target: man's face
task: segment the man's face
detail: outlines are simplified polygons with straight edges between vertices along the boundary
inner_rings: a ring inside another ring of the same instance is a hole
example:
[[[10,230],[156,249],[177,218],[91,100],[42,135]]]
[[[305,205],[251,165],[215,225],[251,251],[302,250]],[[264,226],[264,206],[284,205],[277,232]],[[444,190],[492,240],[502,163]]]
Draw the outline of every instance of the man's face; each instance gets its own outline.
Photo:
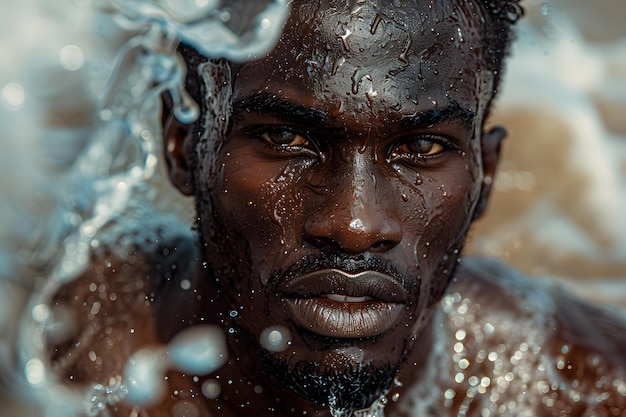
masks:
[[[338,2],[295,2],[288,25],[275,51],[262,59],[233,67],[232,113],[228,129],[215,159],[199,158],[195,194],[210,196],[198,199],[201,234],[206,245],[205,254],[232,308],[238,312],[237,325],[259,341],[264,330],[273,326],[285,327],[291,342],[283,352],[263,351],[266,361],[277,368],[280,379],[301,395],[317,401],[330,401],[332,387],[318,394],[299,391],[297,385],[333,384],[333,378],[355,375],[361,370],[385,375],[363,403],[371,402],[391,383],[394,373],[422,331],[435,303],[454,269],[465,234],[481,196],[483,173],[481,142],[483,117],[492,89],[492,75],[481,71],[480,11],[462,1],[463,8],[446,2],[387,2],[379,9],[368,1]],[[209,177],[201,172],[218,172]]]

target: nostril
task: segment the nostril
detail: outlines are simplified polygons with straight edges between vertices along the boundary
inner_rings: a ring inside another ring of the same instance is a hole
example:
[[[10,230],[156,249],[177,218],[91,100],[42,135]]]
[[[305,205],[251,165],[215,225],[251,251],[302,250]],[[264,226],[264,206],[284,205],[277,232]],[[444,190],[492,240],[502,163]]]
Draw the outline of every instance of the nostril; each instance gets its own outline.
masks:
[[[315,237],[310,237],[306,240],[315,247],[319,249],[339,249],[340,245],[331,238],[327,237],[322,237],[319,236]]]
[[[382,247],[386,245],[386,242],[381,240],[381,241],[376,242],[370,247],[373,249],[377,249]]]
[[[395,241],[383,239],[378,241],[377,241],[370,246],[370,250],[373,251],[385,251],[391,249],[397,244],[393,242]]]

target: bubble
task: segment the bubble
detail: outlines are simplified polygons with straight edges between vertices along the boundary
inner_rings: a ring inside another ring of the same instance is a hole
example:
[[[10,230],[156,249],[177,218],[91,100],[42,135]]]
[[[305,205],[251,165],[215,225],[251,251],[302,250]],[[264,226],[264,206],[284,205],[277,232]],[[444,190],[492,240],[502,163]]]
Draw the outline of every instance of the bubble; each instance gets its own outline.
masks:
[[[148,349],[143,349],[132,355],[128,362],[124,371],[124,380],[128,392],[126,400],[135,406],[149,406],[157,403],[164,397],[166,390],[166,386],[163,374],[165,370],[166,363],[160,355],[153,351]]]
[[[86,224],[82,226],[82,232],[85,237],[94,237],[97,231],[97,227],[91,224]]]
[[[201,389],[204,396],[208,399],[217,399],[221,392],[221,385],[217,380],[213,379],[207,379],[202,385]]]
[[[169,346],[169,357],[174,367],[181,371],[199,375],[206,375],[214,371],[223,365],[226,361],[228,355],[224,333],[220,327],[208,325],[201,325],[188,328],[177,335],[171,342]]]
[[[45,368],[42,362],[38,359],[30,359],[26,364],[24,369],[26,378],[31,385],[36,386],[40,386],[44,384],[45,380]]]
[[[12,82],[7,84],[2,88],[0,96],[0,100],[5,107],[9,110],[15,111],[21,109],[25,103],[26,97],[25,91],[21,85],[17,83]]]
[[[85,61],[83,52],[81,48],[75,45],[67,45],[61,49],[59,55],[60,63],[65,69],[70,71],[74,71],[78,70],[83,67]]]
[[[45,304],[40,304],[32,308],[32,316],[35,321],[39,323],[44,323],[48,320],[50,312],[49,311],[49,307]]]
[[[124,192],[128,190],[128,183],[127,183],[123,181],[119,181],[116,186],[119,191]]]
[[[456,392],[452,389],[447,389],[444,394],[444,397],[447,399],[452,399],[456,396]]]
[[[287,349],[291,341],[291,336],[289,330],[283,326],[278,325],[276,326],[271,326],[263,330],[260,337],[260,342],[262,347],[267,350],[273,352],[281,352]]]

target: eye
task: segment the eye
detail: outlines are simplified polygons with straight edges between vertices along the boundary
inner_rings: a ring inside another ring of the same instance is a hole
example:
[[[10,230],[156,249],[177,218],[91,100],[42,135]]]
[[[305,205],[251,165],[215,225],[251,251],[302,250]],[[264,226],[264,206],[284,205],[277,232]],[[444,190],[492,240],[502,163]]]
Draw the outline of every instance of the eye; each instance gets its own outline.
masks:
[[[305,137],[297,133],[286,130],[279,130],[281,131],[265,132],[261,133],[259,137],[268,143],[272,145],[277,146],[282,148],[293,147],[310,147],[310,141]]]
[[[436,141],[423,138],[407,141],[394,148],[390,156],[393,158],[411,157],[409,158],[427,158],[435,156],[446,150],[445,145]]]

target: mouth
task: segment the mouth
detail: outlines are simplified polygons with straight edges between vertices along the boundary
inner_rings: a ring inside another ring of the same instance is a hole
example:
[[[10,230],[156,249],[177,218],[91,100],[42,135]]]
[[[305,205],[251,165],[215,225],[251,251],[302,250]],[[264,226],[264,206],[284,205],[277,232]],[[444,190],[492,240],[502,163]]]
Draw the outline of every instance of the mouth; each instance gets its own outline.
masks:
[[[364,338],[380,335],[393,327],[408,298],[407,290],[394,278],[378,271],[364,271],[357,273],[349,273],[336,269],[323,269],[299,276],[290,280],[283,286],[284,297],[292,319],[297,325],[320,335],[339,338]]]

